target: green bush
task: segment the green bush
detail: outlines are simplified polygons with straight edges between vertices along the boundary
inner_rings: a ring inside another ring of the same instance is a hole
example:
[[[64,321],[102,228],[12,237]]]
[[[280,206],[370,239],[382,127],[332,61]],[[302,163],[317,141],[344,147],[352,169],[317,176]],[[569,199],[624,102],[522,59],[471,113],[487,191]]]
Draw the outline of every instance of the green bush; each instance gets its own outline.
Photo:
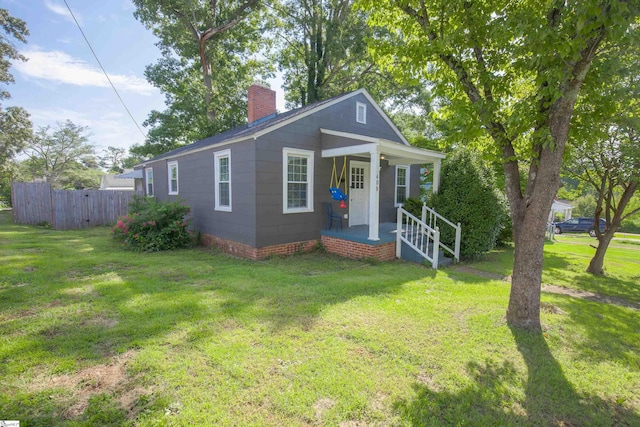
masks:
[[[635,222],[630,219],[628,219],[624,221],[623,220],[619,232],[640,234],[640,221],[635,221]]]
[[[195,240],[193,233],[188,230],[191,219],[185,219],[191,208],[178,202],[161,202],[154,198],[135,196],[129,206],[129,214],[119,218],[112,230],[113,237],[128,248],[139,251],[160,251],[188,247],[193,245]]]
[[[577,198],[576,200],[572,202],[574,208],[572,212],[572,217],[594,217],[596,209],[596,202],[595,197],[591,194],[587,194]]]
[[[408,212],[418,218],[421,218],[422,212],[422,207],[423,203],[417,198],[413,197],[408,197],[410,198],[405,199],[403,204],[403,208]]]
[[[508,225],[508,212],[505,198],[497,188],[492,170],[488,167],[482,165],[479,157],[467,149],[459,149],[449,157],[443,164],[441,172],[441,180],[439,192],[430,196],[427,204],[453,223],[460,223],[462,228],[461,241],[461,259],[474,259],[495,247],[500,231]],[[455,238],[455,231],[450,227],[441,227],[441,241],[448,245],[453,245]]]

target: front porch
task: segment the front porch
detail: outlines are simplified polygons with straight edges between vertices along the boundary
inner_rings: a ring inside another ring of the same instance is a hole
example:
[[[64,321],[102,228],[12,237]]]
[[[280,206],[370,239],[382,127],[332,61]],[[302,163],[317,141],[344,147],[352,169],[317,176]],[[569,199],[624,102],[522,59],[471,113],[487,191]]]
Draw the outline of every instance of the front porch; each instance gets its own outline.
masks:
[[[423,205],[421,218],[417,218],[402,208],[398,208],[397,217],[397,222],[385,222],[378,224],[378,240],[370,240],[370,225],[361,225],[337,229],[322,229],[321,234],[321,242],[327,251],[345,257],[355,259],[369,258],[381,261],[388,261],[398,258],[422,264],[428,261],[434,269],[444,265],[448,265],[459,260],[461,236],[461,227],[459,223],[455,224],[443,217],[434,210]],[[449,246],[440,241],[440,227],[451,227],[455,232],[455,241]]]
[[[397,224],[390,222],[379,223],[378,240],[369,240],[369,225],[361,225],[321,231],[321,241],[323,245],[328,252],[337,254],[348,258],[357,259],[368,258],[380,261],[388,261],[396,259],[396,234]]]
[[[380,227],[380,190],[381,182],[380,178],[381,162],[383,161],[390,166],[405,167],[412,165],[420,165],[429,163],[433,165],[433,176],[432,191],[437,193],[439,185],[441,161],[446,156],[442,153],[410,146],[406,140],[400,143],[373,137],[321,128],[323,145],[322,158],[329,158],[344,157],[346,162],[347,156],[351,157],[350,164],[357,163],[356,169],[350,166],[349,181],[350,223],[354,215],[353,206],[355,201],[359,204],[355,212],[363,215],[353,222],[357,224],[368,223],[366,238],[369,242],[376,242],[380,240],[383,232]],[[358,179],[355,186],[353,180],[354,171],[358,171]],[[362,232],[358,229],[351,232],[358,235]],[[395,207],[399,206],[399,201],[394,201]]]

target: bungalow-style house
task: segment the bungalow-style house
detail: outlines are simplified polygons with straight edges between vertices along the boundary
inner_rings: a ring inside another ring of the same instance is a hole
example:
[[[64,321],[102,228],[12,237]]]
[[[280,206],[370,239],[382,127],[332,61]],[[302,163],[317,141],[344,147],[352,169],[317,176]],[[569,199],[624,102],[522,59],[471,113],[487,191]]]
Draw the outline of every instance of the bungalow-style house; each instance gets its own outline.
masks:
[[[106,190],[129,191],[134,191],[134,179],[130,178],[122,179],[118,175],[110,174],[106,174],[101,177],[101,181],[100,185],[99,190]]]
[[[398,253],[396,246],[397,209],[407,197],[419,197],[421,164],[433,163],[433,192],[438,189],[441,162],[445,154],[411,146],[366,90],[362,89],[280,114],[276,113],[275,91],[255,83],[248,91],[248,124],[170,151],[135,167],[143,172],[145,194],[164,200],[180,199],[191,208],[193,227],[201,232],[203,242],[238,256],[257,259],[274,254],[286,254],[313,249],[321,242],[328,251],[355,258],[372,257],[382,260],[394,259]],[[330,186],[339,187],[347,200],[335,200],[329,190]],[[345,173],[338,185],[332,181],[333,167],[339,175],[344,165]]]

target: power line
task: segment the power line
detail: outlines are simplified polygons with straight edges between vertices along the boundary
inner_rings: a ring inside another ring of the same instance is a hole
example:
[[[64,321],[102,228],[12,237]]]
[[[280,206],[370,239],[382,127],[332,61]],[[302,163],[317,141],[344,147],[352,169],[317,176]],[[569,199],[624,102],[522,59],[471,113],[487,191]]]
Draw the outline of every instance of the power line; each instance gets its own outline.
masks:
[[[72,17],[93,55],[118,98],[132,120],[144,138],[146,139],[147,136],[134,118],[132,114],[120,95],[106,71],[95,52],[92,46],[81,27],[79,23],[66,0],[63,0]]]

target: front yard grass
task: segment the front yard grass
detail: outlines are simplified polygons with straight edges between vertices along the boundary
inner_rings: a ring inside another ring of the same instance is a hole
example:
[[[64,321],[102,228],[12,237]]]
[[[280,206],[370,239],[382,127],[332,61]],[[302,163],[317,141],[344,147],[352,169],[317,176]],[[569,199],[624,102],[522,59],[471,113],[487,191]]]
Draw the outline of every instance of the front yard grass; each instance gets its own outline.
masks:
[[[436,271],[404,262],[371,264],[318,253],[255,262],[234,259],[206,248],[147,254],[123,251],[104,228],[65,232],[12,224],[8,212],[0,212],[0,419],[19,419],[22,425],[185,425],[343,425],[640,425],[640,316],[636,309],[560,295],[542,293],[544,334],[530,334],[508,328],[504,318],[510,290],[507,282],[485,278],[452,268]],[[546,247],[544,282],[639,301],[640,257],[626,249],[607,254],[607,277],[593,278],[583,272],[593,250],[587,245],[559,239]],[[493,252],[472,267],[508,276],[510,253],[509,249]]]

